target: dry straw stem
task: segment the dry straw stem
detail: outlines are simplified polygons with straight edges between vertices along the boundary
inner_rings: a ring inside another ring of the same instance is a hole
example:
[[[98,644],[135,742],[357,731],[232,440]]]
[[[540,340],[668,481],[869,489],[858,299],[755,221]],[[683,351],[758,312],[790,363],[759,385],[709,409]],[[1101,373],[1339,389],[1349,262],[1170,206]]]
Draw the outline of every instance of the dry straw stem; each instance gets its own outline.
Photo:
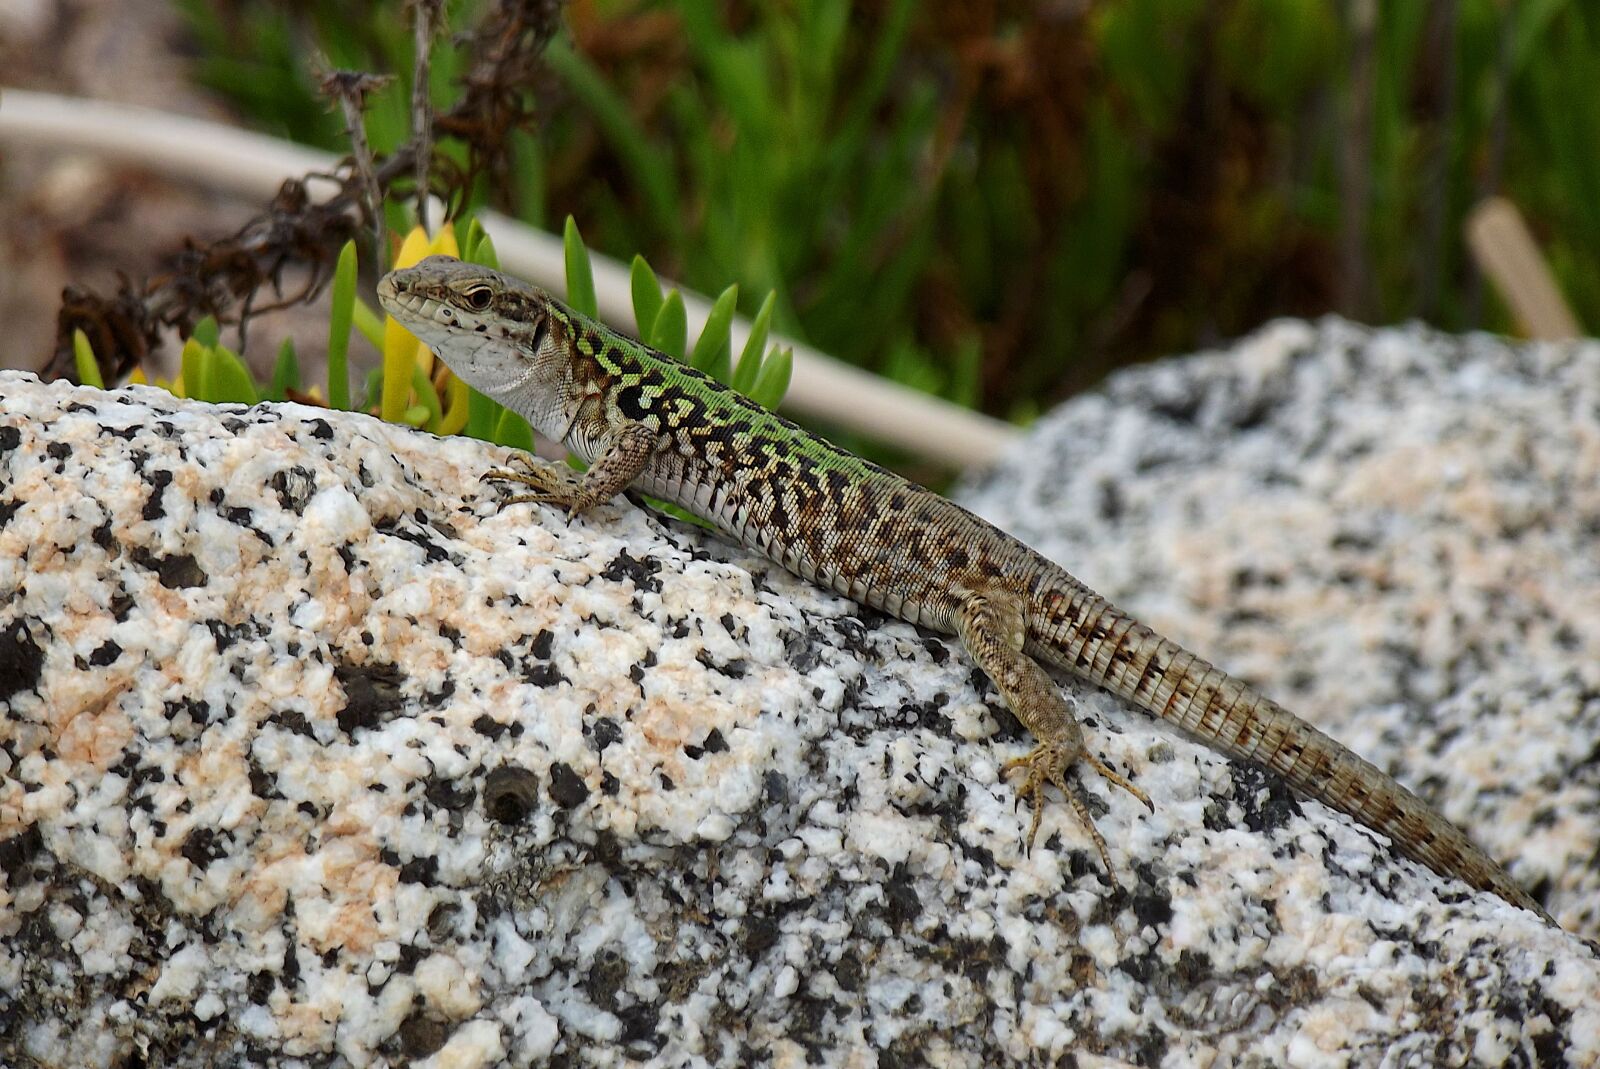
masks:
[[[1581,336],[1581,330],[1521,213],[1509,200],[1499,196],[1486,198],[1474,207],[1464,224],[1467,242],[1478,265],[1490,279],[1530,338],[1551,341],[1569,340]]]

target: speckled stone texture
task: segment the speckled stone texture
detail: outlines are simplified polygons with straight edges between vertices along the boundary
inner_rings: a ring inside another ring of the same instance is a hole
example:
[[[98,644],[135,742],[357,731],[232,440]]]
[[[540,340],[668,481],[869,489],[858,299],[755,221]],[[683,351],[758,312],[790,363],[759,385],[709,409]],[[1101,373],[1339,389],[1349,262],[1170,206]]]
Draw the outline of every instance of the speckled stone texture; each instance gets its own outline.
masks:
[[[1149,792],[1157,812],[1089,781],[1123,886],[1115,891],[1065,805],[1051,807],[1032,856],[1020,853],[1028,816],[996,769],[1028,740],[954,645],[836,598],[700,531],[620,501],[573,522],[526,504],[498,512],[475,477],[505,452],[294,405],[211,408],[144,388],[109,394],[0,377],[0,1065],[714,1066],[1275,1065],[1590,1065],[1600,1056],[1600,958],[1590,943],[1424,871],[1348,820],[1070,680],[1094,748]],[[970,500],[1179,638],[1259,682],[1436,801],[1537,889],[1572,932],[1595,936],[1600,713],[1600,348],[1531,349],[1334,325],[1277,325],[1227,353],[1132,371],[1050,418]]]

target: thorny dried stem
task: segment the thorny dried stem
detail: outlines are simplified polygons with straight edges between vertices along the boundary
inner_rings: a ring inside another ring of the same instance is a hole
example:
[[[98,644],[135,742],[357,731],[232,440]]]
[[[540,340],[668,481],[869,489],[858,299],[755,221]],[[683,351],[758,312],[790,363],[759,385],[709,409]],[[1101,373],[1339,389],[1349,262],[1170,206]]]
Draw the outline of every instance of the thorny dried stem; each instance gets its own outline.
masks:
[[[432,112],[429,95],[431,50],[434,39],[444,28],[444,0],[412,0],[415,63],[413,72],[411,106],[413,144],[415,149],[416,214],[419,225],[428,230],[429,169],[432,153]]]
[[[375,254],[382,268],[385,257],[384,222],[381,207],[384,192],[378,183],[372,154],[365,127],[365,106],[368,95],[393,81],[392,76],[381,76],[358,71],[335,70],[325,74],[320,83],[320,90],[336,102],[344,118],[347,133],[352,145],[352,161],[365,197],[365,207],[373,232]],[[416,149],[419,154],[429,151],[424,143]]]
[[[254,314],[314,299],[330,277],[343,243],[381,216],[382,197],[408,176],[417,177],[416,197],[425,198],[432,182],[447,202],[456,202],[479,175],[504,176],[509,159],[511,133],[533,125],[535,93],[547,84],[541,54],[558,27],[560,0],[497,0],[460,40],[469,54],[459,102],[434,120],[425,140],[413,140],[383,158],[370,155],[365,169],[359,159],[365,140],[334,175],[311,175],[286,181],[268,208],[234,234],[201,246],[189,240],[172,258],[171,270],[139,286],[123,277],[115,295],[103,296],[83,287],[67,286],[58,315],[55,353],[41,373],[46,379],[76,378],[72,346],[73,330],[82,328],[92,343],[105,382],[120,379],[159,346],[162,329],[175,329],[185,337],[206,314],[243,327]],[[465,143],[468,161],[465,170],[434,151],[432,130]],[[305,179],[327,177],[339,184],[333,195],[313,202]],[[283,294],[282,275],[290,267],[306,269],[306,281],[291,295]],[[270,283],[275,299],[257,304],[257,290]],[[362,128],[346,114],[352,131]]]

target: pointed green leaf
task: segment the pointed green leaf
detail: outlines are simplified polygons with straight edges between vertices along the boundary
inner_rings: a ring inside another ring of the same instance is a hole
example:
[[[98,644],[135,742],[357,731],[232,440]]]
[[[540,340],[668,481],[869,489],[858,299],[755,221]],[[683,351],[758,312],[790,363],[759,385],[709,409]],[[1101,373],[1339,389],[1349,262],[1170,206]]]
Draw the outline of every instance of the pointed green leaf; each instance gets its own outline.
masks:
[[[199,341],[203,346],[210,347],[216,346],[220,339],[220,329],[217,321],[214,316],[206,315],[195,323],[191,336]]]
[[[476,255],[479,244],[487,236],[478,218],[474,216],[466,220],[457,220],[456,225],[458,244],[462,259],[468,262],[480,262]]]
[[[272,376],[268,393],[268,399],[278,401],[286,400],[289,390],[299,391],[301,387],[300,370],[292,338],[285,337],[281,343]]]
[[[428,429],[437,432],[442,418],[442,405],[432,383],[420,364],[413,363],[411,370],[411,379],[412,389],[416,393],[419,404],[425,411],[425,419]],[[417,405],[407,409],[405,421],[412,424],[410,413]],[[413,423],[414,426],[421,426],[421,423]]]
[[[75,329],[73,333],[73,342],[75,366],[80,384],[100,389],[104,389],[104,383],[90,343],[83,330]]]
[[[493,441],[495,430],[503,410],[495,401],[473,389],[469,394],[469,409],[468,420],[465,432],[468,436],[486,441]]]
[[[750,394],[751,399],[771,410],[776,410],[788,388],[792,374],[793,362],[793,350],[786,347],[781,349],[776,348],[762,365]]]
[[[374,348],[382,352],[384,344],[384,321],[374,309],[358,296],[354,301],[353,312],[354,327],[363,335]]]
[[[380,363],[369,370],[365,382],[365,395],[363,399],[363,409],[372,409],[380,403],[383,385],[383,367]]]
[[[598,316],[592,269],[587,249],[573,217],[568,214],[564,231],[564,245],[568,304],[575,310],[592,318]]]
[[[656,318],[648,344],[680,361],[684,359],[687,346],[687,323],[686,312],[681,293],[675,288],[668,293]]]
[[[355,310],[357,273],[357,253],[354,239],[346,242],[339,255],[332,283],[328,352],[328,404],[333,409],[348,410],[350,405],[348,363],[349,337]]]
[[[641,339],[648,339],[652,337],[653,330],[664,300],[659,280],[642,255],[635,255],[630,268],[630,281],[633,306],[635,313],[637,336]]]
[[[183,380],[185,395],[190,398],[205,400],[211,399],[209,382],[207,376],[207,362],[210,349],[192,335],[185,341],[181,355],[181,375]]]
[[[714,303],[690,360],[691,365],[709,374],[718,381],[727,384],[731,381],[731,323],[737,307],[738,288],[736,284],[726,288]]]
[[[238,355],[226,347],[219,345],[212,348],[209,371],[212,396],[205,399],[218,403],[231,403],[254,404],[260,400],[259,394],[247,368]]]
[[[747,396],[751,396],[765,353],[776,296],[776,291],[769,291],[752,325],[751,332],[744,346],[731,383],[732,387]]]
[[[502,445],[531,452],[534,448],[534,437],[531,429],[523,417],[507,409],[503,409],[493,435],[493,441]]]
[[[491,236],[485,232],[476,246],[472,257],[472,261],[496,270],[500,270],[500,263],[497,252]]]

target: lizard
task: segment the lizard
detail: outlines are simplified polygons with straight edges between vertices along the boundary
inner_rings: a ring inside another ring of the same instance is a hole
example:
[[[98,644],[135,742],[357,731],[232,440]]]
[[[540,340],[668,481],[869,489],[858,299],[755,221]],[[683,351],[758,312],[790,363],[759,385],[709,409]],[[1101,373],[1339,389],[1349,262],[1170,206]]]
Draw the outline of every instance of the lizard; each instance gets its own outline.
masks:
[[[1537,902],[1458,828],[1386,773],[1263,694],[1132,618],[1049,559],[955,503],[809,432],[697,370],[580,314],[539,288],[494,270],[445,256],[432,256],[382,277],[377,292],[382,306],[462,379],[589,463],[584,473],[519,454],[514,466],[490,469],[484,478],[525,488],[501,498],[499,507],[526,501],[564,509],[569,521],[630,489],[685,507],[739,543],[816,584],[915,625],[955,636],[1035,740],[1028,754],[1002,763],[1001,773],[1024,772],[1016,797],[1032,805],[1026,850],[1031,851],[1051,784],[1063,793],[1097,849],[1114,888],[1117,880],[1107,845],[1071,772],[1083,764],[1154,810],[1148,795],[1090,751],[1074,711],[1044,666],[1076,674],[1222,753],[1266,768],[1297,792],[1345,813],[1442,877],[1464,881],[1555,923]]]

